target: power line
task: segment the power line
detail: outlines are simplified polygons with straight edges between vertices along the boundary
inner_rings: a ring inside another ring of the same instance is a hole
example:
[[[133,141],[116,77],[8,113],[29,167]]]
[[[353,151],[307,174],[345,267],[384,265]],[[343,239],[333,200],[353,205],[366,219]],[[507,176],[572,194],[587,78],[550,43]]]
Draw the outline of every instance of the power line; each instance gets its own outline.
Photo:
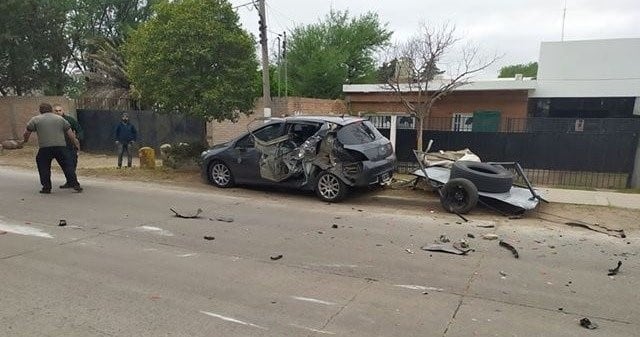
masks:
[[[255,5],[254,1],[253,1],[243,4],[232,7],[233,9],[237,9],[243,7],[250,6],[248,5],[252,5],[256,6]]]

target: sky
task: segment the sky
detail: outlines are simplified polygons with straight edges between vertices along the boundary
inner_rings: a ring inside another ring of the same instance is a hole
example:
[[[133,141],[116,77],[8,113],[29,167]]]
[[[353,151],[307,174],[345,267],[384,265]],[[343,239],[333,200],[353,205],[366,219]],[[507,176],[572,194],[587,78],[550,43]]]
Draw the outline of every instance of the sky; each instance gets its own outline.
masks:
[[[423,0],[266,0],[268,35],[270,48],[275,49],[277,33],[291,30],[297,26],[318,22],[331,10],[347,10],[355,16],[372,11],[378,14],[381,22],[386,23],[389,30],[393,32],[392,42],[403,42],[418,32],[420,25],[440,25],[446,22],[455,25],[457,34],[463,42],[478,46],[483,55],[489,58],[496,54],[500,56],[496,63],[476,78],[496,78],[500,68],[506,65],[538,61],[540,41],[561,41],[564,0],[447,0],[443,1]],[[564,40],[580,40],[622,38],[640,38],[640,0],[566,0],[566,13],[564,29]],[[251,5],[236,8],[242,26],[254,35],[258,35],[257,11]],[[246,4],[252,0],[229,0],[235,6]]]

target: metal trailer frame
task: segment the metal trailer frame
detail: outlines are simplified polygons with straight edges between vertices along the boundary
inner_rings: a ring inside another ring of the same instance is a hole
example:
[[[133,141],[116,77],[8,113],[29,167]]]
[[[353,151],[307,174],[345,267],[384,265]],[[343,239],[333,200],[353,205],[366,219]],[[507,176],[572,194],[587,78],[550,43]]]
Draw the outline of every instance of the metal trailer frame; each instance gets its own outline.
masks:
[[[526,186],[513,185],[508,192],[500,193],[494,193],[478,191],[479,203],[504,215],[521,214],[528,210],[536,209],[540,201],[548,203],[534,188],[530,182],[520,164],[516,162],[486,162],[490,164],[509,166],[513,167],[518,175],[522,178]],[[426,154],[432,145],[432,141],[430,141],[426,151],[422,152],[417,150],[413,150],[414,155],[420,167],[420,169],[411,173],[417,177],[414,183],[415,188],[420,178],[424,178],[430,185],[436,189],[441,199],[442,197],[441,188],[450,180],[450,169],[443,167],[426,167],[420,158],[422,154]]]

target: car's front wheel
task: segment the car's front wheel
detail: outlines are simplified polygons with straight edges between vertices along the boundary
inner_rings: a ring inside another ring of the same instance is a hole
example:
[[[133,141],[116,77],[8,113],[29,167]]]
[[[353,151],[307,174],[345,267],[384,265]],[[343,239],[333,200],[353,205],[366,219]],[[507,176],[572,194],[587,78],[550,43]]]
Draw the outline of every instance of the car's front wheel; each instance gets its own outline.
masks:
[[[346,184],[336,176],[328,172],[321,172],[318,176],[316,180],[315,192],[320,199],[327,202],[338,202],[342,200],[346,197],[348,188]]]
[[[234,180],[231,171],[227,165],[220,161],[215,161],[210,164],[209,169],[209,180],[216,186],[222,188],[226,188],[234,186]]]

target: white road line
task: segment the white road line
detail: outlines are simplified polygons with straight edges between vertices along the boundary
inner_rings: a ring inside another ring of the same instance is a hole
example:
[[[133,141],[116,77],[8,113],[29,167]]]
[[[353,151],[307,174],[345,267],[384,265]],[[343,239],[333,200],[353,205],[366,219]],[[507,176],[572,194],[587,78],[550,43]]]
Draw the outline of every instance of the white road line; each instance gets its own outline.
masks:
[[[441,288],[423,286],[415,285],[396,285],[394,286],[399,287],[414,290],[421,290],[425,291],[428,290],[433,291],[437,291],[439,292],[445,290]]]
[[[319,330],[307,327],[302,326],[295,324],[289,324],[290,326],[306,330],[318,333],[324,334],[335,335],[335,333],[334,332]]]
[[[41,230],[37,228],[21,225],[9,224],[0,221],[0,230],[10,233],[27,236],[32,236],[46,238],[54,238],[54,236]]]
[[[164,236],[173,236],[173,232],[172,234],[170,231],[162,229],[162,228],[151,226],[145,226],[136,227],[140,230],[143,231],[153,232],[159,235]]]
[[[328,305],[335,305],[336,303],[326,301],[310,298],[294,296],[291,296],[292,298],[297,300],[310,302],[319,304]]]
[[[239,324],[253,327],[265,330],[269,330],[267,328],[254,324],[246,322],[229,317],[224,316],[217,314],[205,311],[200,311],[200,313],[213,317],[221,319],[225,321],[231,322]]]

